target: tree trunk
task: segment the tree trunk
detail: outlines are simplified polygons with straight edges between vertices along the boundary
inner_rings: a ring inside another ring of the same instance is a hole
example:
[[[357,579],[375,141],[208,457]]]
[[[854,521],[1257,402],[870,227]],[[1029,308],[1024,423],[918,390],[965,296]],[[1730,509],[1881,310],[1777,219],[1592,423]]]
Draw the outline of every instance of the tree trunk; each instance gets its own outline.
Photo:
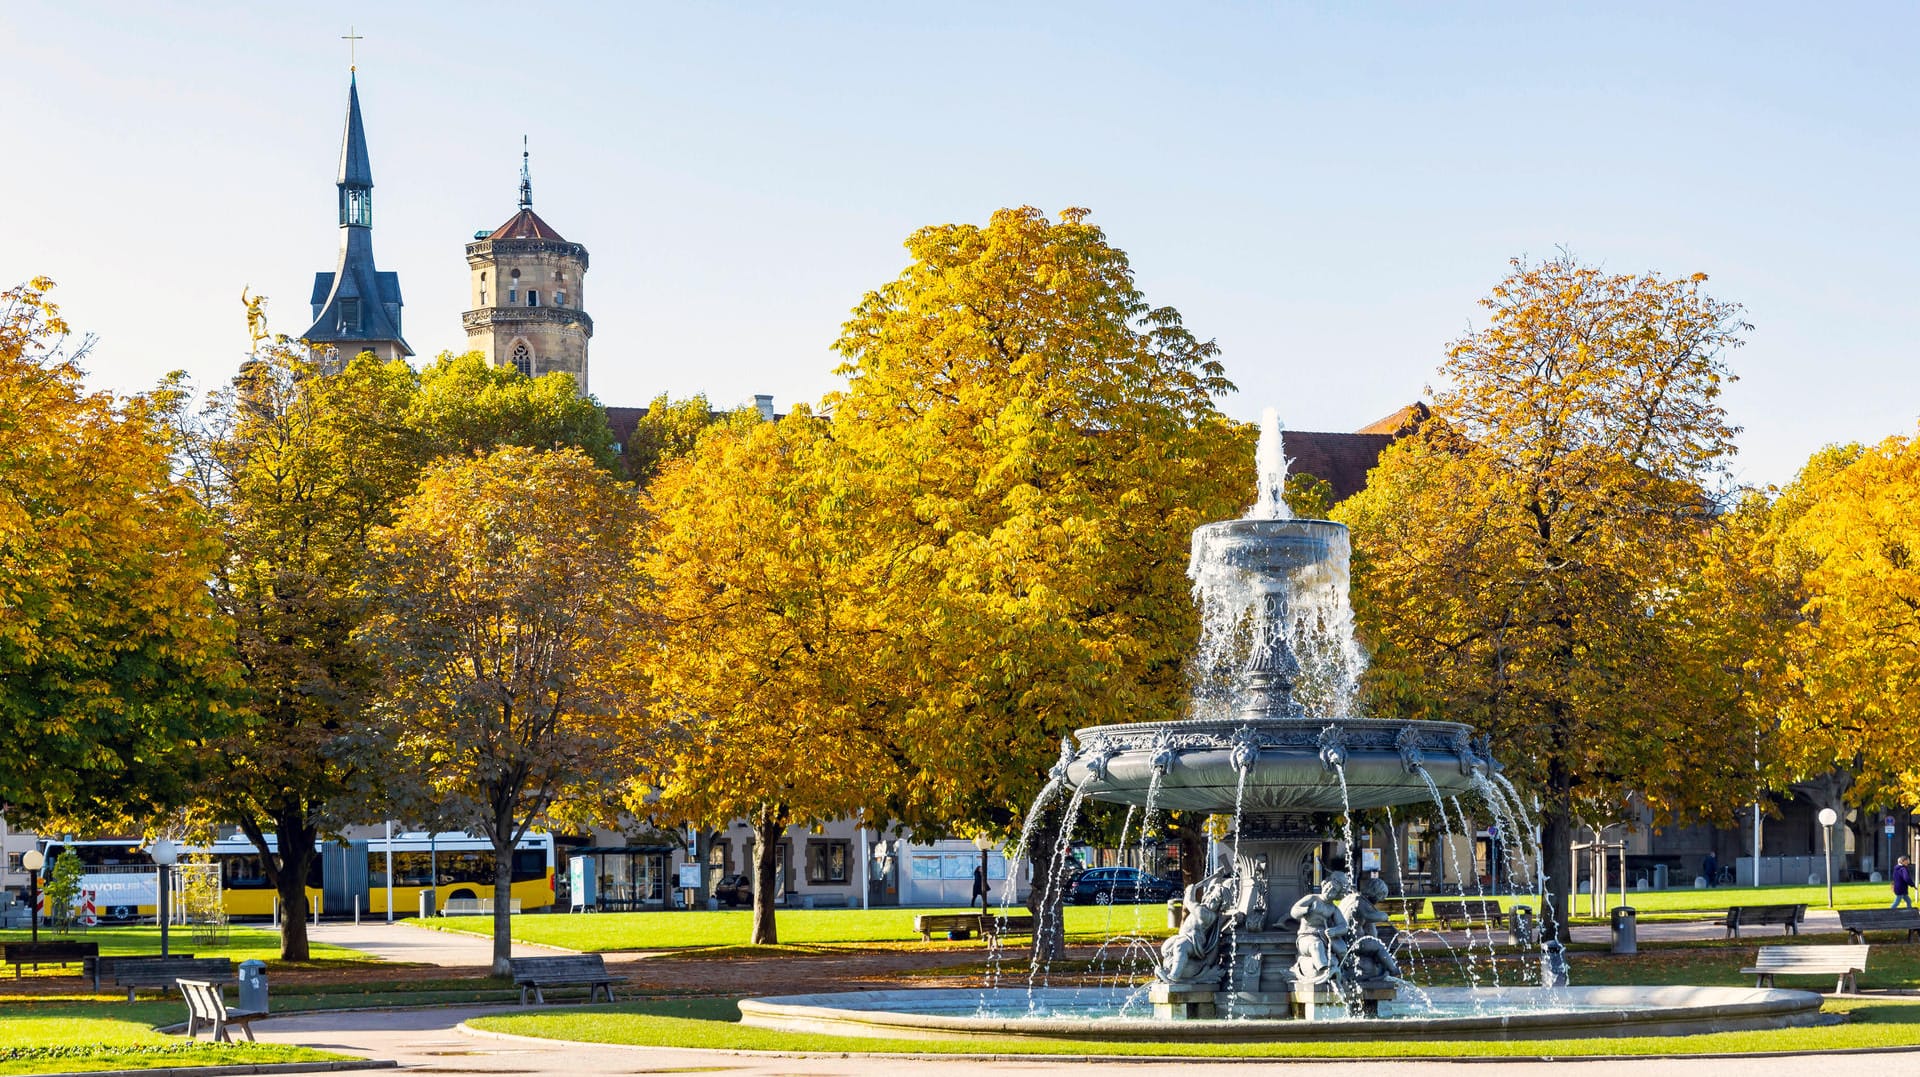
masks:
[[[511,927],[511,895],[514,827],[512,817],[503,820],[496,818],[492,837],[495,859],[492,928],[493,939],[492,976],[507,978],[512,976],[510,961],[512,950]]]
[[[1196,812],[1182,812],[1175,832],[1179,848],[1183,887],[1206,875],[1209,869],[1205,863],[1207,848],[1207,837],[1204,831],[1205,814]]]
[[[755,880],[753,895],[753,924],[750,942],[757,945],[769,945],[778,943],[776,916],[777,856],[778,842],[785,828],[784,813],[768,808],[762,809],[755,821],[755,846],[754,850]]]
[[[1031,957],[1035,961],[1043,961],[1062,956],[1065,947],[1064,914],[1065,894],[1057,884],[1065,882],[1065,873],[1055,861],[1067,853],[1059,848],[1064,808],[1057,805],[1046,810],[1033,830],[1027,858],[1034,875],[1027,905],[1035,920]]]
[[[243,823],[243,830],[247,832],[266,866],[280,904],[281,959],[287,961],[305,961],[310,959],[306,882],[316,855],[317,829],[308,823],[304,811],[290,809],[274,813],[272,821],[276,838],[276,851],[270,853],[265,846],[264,836],[255,824]]]
[[[1570,941],[1569,921],[1574,880],[1574,869],[1571,846],[1574,824],[1569,777],[1561,764],[1550,765],[1550,790],[1541,821],[1541,840],[1545,879],[1542,885],[1542,910],[1543,938],[1554,938],[1564,943]]]

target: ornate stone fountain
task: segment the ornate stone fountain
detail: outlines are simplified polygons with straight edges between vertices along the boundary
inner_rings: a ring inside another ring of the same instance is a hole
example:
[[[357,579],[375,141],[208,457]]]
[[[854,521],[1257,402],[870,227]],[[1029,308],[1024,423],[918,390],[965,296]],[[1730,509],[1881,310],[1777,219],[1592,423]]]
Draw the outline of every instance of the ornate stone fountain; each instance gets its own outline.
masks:
[[[1202,811],[1235,819],[1227,862],[1185,891],[1181,929],[1163,948],[1152,996],[1157,1015],[1172,1018],[1309,1015],[1319,1006],[1340,1005],[1365,1013],[1394,995],[1392,958],[1353,922],[1373,907],[1344,871],[1333,871],[1315,886],[1316,853],[1339,832],[1335,818],[1361,809],[1418,804],[1470,791],[1496,769],[1486,742],[1456,723],[1366,720],[1349,717],[1359,667],[1347,601],[1348,529],[1336,522],[1288,518],[1280,493],[1285,483],[1278,426],[1269,412],[1261,443],[1261,498],[1248,518],[1205,525],[1195,532],[1189,570],[1205,615],[1195,709],[1204,716],[1184,721],[1096,726],[1079,730],[1062,775],[1086,797],[1158,810]],[[1296,697],[1304,680],[1313,704]]]

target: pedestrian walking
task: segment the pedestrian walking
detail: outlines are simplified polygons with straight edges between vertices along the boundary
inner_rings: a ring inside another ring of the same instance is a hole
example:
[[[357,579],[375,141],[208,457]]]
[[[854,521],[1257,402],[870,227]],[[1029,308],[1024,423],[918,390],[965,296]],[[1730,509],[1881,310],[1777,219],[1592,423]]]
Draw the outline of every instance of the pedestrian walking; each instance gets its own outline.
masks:
[[[1708,887],[1714,887],[1717,883],[1718,860],[1715,854],[1710,850],[1706,855],[1703,862],[1703,873]]]
[[[983,911],[988,908],[987,900],[989,892],[989,886],[984,866],[975,866],[973,873],[972,893],[968,904],[971,909],[974,900],[978,900]]]
[[[1914,869],[1908,856],[1902,855],[1898,859],[1892,871],[1891,880],[1894,898],[1890,908],[1898,908],[1904,903],[1909,909],[1915,908],[1912,896],[1915,885]]]

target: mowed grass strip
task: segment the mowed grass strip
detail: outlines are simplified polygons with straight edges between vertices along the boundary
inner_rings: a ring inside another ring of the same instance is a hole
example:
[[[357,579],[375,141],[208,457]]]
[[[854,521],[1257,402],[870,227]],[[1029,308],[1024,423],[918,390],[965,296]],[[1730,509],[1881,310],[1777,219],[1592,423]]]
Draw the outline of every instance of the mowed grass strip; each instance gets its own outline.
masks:
[[[185,1006],[178,1000],[130,1003],[24,1003],[11,1000],[0,1008],[0,1075],[182,1066],[232,1065],[337,1060],[348,1056],[294,1046],[248,1043],[216,1045],[161,1033],[155,1026],[184,1020]]]
[[[229,957],[236,962],[255,958],[277,964],[280,951],[279,934],[269,928],[231,927],[224,941],[216,943],[195,942],[185,928],[172,928],[169,933],[169,952],[189,954],[199,957]],[[159,928],[154,925],[104,925],[88,929],[78,929],[67,935],[57,935],[43,927],[39,934],[41,942],[96,942],[102,956],[135,955],[157,955],[159,951]],[[310,954],[316,962],[372,962],[380,960],[364,952],[317,942],[310,942]],[[31,940],[30,930],[0,930],[0,943],[23,943]],[[68,967],[69,976],[79,970],[79,964]],[[11,965],[0,967],[10,974]]]
[[[525,913],[512,917],[512,937],[519,941],[585,951],[649,950],[744,946],[751,934],[752,911],[744,909],[616,913]],[[775,915],[781,945],[884,943],[922,943],[913,928],[914,916],[965,913],[965,909],[880,908],[854,909],[779,910]],[[1137,932],[1151,937],[1168,934],[1164,905],[1088,906],[1066,908],[1066,931],[1074,941],[1096,941]],[[444,930],[491,936],[492,917],[450,917],[409,923]],[[967,942],[947,945],[981,947],[977,937]],[[1025,936],[1010,941],[1015,947],[1026,944]],[[1015,908],[1013,915],[1025,915],[1025,909]],[[946,941],[936,933],[935,942]]]
[[[732,1000],[701,999],[632,1003],[556,1011],[526,1012],[472,1019],[469,1024],[482,1030],[554,1039],[678,1048],[877,1054],[995,1054],[1097,1056],[1380,1058],[1551,1057],[1767,1053],[1920,1046],[1920,1001],[1833,1000],[1826,1011],[1847,1016],[1847,1023],[1815,1028],[1716,1033],[1692,1036],[1555,1039],[1516,1041],[1480,1040],[1392,1042],[1199,1044],[1175,1041],[1133,1042],[995,1038],[965,1041],[888,1039],[796,1033],[742,1026]]]

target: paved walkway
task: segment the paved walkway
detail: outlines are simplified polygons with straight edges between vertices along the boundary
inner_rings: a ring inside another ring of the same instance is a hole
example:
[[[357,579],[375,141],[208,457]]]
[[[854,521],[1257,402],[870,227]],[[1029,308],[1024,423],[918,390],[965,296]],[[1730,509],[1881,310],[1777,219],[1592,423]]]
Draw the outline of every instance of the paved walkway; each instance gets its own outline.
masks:
[[[425,1074],[524,1074],[566,1077],[706,1071],[754,1077],[782,1074],[822,1075],[913,1072],[918,1077],[934,1077],[970,1073],[1044,1073],[1088,1064],[1085,1059],[942,1059],[886,1057],[747,1055],[665,1048],[626,1048],[500,1039],[462,1034],[456,1027],[462,1020],[514,1007],[470,1006],[436,1010],[304,1014],[272,1018],[255,1025],[259,1039],[395,1060],[410,1071]],[[1175,1072],[1196,1077],[1230,1077],[1256,1065],[1292,1077],[1352,1077],[1386,1072],[1396,1077],[1568,1077],[1572,1075],[1630,1073],[1635,1077],[1801,1077],[1836,1064],[1889,1073],[1920,1071],[1920,1051],[1880,1055],[1766,1058],[1716,1058],[1495,1062],[1358,1061],[1354,1062],[1235,1061],[1173,1063],[1144,1061],[1127,1064],[1126,1072]]]
[[[387,961],[455,967],[489,966],[492,961],[492,939],[486,936],[416,927],[404,921],[392,923],[370,921],[357,925],[346,923],[309,925],[309,938],[314,941],[361,951]],[[516,956],[529,956],[567,952],[547,947],[515,941],[511,952]]]

